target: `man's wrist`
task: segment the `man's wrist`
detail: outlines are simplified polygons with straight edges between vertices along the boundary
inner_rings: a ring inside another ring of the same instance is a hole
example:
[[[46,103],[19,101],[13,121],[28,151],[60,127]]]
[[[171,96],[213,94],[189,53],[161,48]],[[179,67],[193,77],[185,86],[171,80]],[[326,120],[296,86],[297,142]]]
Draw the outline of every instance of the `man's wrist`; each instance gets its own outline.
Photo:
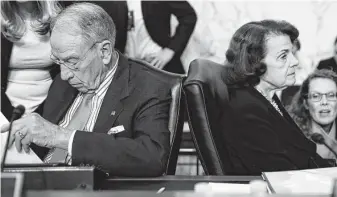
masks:
[[[71,157],[72,153],[72,150],[73,142],[76,131],[77,130],[73,130],[71,135],[70,138],[68,145],[68,150],[67,148],[68,151],[68,153]]]
[[[66,150],[68,150],[69,141],[74,131],[66,128],[59,127],[59,128],[55,135],[56,135],[54,145],[54,147]]]

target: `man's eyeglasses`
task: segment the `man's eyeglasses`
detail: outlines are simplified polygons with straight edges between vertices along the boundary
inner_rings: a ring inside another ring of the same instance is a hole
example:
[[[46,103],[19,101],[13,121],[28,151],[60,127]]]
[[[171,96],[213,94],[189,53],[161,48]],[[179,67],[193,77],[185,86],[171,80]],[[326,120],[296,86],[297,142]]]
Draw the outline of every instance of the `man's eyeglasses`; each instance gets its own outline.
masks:
[[[77,64],[85,60],[87,56],[87,53],[98,43],[100,42],[96,42],[81,56],[83,57],[79,58],[76,62],[70,62],[57,59],[55,57],[52,53],[50,56],[50,59],[55,63],[59,65],[62,65],[73,71],[78,71],[79,69],[80,68],[76,67]]]
[[[337,93],[333,92],[326,93],[322,94],[322,93],[315,92],[313,93],[308,94],[308,99],[309,99],[314,102],[319,102],[321,101],[323,96],[325,96],[328,101],[337,101]]]

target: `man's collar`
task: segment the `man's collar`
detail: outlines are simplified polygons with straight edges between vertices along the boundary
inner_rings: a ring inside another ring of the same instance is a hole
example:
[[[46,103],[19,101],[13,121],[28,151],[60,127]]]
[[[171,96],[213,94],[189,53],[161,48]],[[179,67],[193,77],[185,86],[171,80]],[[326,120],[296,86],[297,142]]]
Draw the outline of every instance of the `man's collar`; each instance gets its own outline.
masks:
[[[115,63],[110,69],[107,73],[104,79],[98,88],[98,89],[95,90],[95,94],[97,94],[105,91],[109,86],[109,85],[107,86],[108,81],[112,79],[113,78],[118,66],[119,59],[119,55],[118,52],[116,52],[117,56]]]
[[[116,73],[115,71],[113,82],[114,83],[122,88],[120,94],[120,99],[122,99],[128,96],[129,94],[129,83],[131,79],[130,78],[130,68],[128,59],[122,54],[118,51],[119,57]]]

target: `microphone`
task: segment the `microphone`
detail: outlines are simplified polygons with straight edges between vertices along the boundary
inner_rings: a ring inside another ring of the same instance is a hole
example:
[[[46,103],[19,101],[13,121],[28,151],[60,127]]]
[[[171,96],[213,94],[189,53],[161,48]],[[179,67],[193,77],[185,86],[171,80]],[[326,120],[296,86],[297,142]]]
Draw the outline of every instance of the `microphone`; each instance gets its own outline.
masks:
[[[337,154],[335,150],[328,144],[322,134],[318,133],[313,133],[311,136],[311,138],[315,143],[324,145],[325,146],[336,156],[337,159]],[[332,142],[336,147],[336,142],[332,140]]]
[[[8,134],[8,136],[6,140],[5,148],[3,157],[1,163],[1,172],[3,172],[3,170],[7,153],[8,149],[8,145],[11,134],[13,120],[14,121],[18,119],[23,115],[25,111],[25,107],[22,105],[18,105],[18,106],[14,108],[10,121],[9,129]]]
[[[24,114],[25,110],[25,107],[22,105],[18,105],[18,106],[14,108],[11,118],[10,123],[11,123],[16,120],[20,118],[22,118],[20,117]]]

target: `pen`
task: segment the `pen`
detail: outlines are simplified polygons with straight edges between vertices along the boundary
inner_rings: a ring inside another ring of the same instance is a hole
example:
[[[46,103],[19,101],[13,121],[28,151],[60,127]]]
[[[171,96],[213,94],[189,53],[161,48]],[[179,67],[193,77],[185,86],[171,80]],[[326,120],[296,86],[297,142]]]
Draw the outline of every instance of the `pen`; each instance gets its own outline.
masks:
[[[162,193],[165,189],[165,187],[160,188],[157,192],[157,194]]]

